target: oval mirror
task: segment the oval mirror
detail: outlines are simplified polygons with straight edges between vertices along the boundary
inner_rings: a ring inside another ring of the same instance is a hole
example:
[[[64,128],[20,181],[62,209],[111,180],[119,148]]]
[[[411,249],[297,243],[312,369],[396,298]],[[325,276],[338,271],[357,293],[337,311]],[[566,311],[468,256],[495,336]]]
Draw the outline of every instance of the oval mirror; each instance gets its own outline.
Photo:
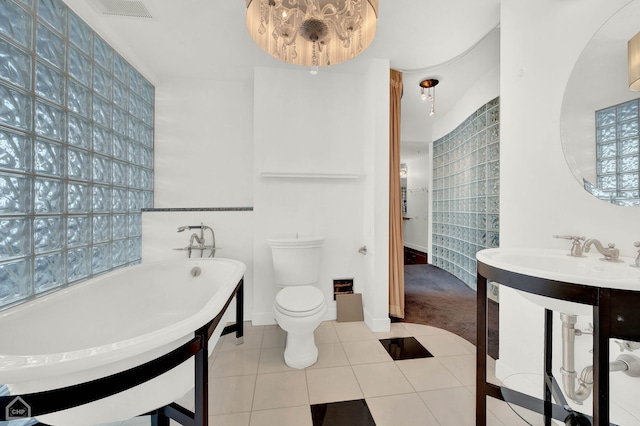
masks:
[[[639,133],[638,117],[640,92],[629,90],[627,47],[627,42],[640,31],[640,0],[633,0],[618,11],[603,25],[588,43],[575,65],[565,90],[561,112],[561,139],[566,160],[575,177],[586,190],[601,200],[623,206],[640,206],[639,169]]]

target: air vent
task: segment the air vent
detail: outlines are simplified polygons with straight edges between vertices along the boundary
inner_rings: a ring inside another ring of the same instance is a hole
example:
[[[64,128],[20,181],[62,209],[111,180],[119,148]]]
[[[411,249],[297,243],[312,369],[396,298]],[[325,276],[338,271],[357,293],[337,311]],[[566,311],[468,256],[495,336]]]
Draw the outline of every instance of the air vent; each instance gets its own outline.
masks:
[[[153,18],[149,11],[141,1],[119,0],[93,0],[91,3],[103,14],[107,15],[124,16],[128,17],[145,18],[149,19]]]

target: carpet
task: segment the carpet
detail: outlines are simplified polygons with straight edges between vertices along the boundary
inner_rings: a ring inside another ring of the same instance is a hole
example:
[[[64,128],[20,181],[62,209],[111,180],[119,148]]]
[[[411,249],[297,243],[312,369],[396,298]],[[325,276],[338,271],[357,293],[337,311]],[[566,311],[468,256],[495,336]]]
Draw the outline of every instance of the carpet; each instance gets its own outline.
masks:
[[[477,307],[476,292],[450,273],[430,264],[419,265],[405,265],[405,318],[398,321],[429,325],[444,329],[460,336],[476,345]],[[489,331],[488,354],[495,359],[498,357],[499,304],[489,299],[488,324]]]

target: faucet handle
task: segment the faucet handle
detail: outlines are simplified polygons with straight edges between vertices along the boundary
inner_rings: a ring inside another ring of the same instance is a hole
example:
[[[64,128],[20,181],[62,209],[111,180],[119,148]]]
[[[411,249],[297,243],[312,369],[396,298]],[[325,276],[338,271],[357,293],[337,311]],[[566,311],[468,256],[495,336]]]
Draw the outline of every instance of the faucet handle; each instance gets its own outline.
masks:
[[[585,236],[565,235],[554,235],[551,237],[558,239],[564,239],[571,240],[575,243],[579,243],[579,241],[583,241],[585,240]]]
[[[553,235],[553,238],[560,239],[566,239],[572,241],[572,245],[571,249],[570,256],[577,257],[584,257],[582,245],[581,241],[585,241],[585,236],[565,235]]]
[[[633,243],[634,247],[639,248],[640,248],[640,241],[637,241]]]

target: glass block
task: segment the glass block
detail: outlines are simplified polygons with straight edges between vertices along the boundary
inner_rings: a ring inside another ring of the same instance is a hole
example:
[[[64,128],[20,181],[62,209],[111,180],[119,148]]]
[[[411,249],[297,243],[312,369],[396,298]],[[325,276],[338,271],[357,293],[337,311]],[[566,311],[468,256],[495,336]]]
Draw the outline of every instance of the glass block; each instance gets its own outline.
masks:
[[[105,157],[95,155],[93,158],[93,178],[94,182],[103,183],[107,184],[111,183],[111,173],[112,169],[111,160]]]
[[[90,252],[88,247],[81,248],[75,249],[67,251],[67,265],[68,270],[67,275],[67,281],[71,282],[87,278],[90,273]]]
[[[491,126],[487,130],[487,139],[486,143],[490,144],[493,143],[499,142],[500,138],[500,129],[498,124]]]
[[[611,142],[613,143],[599,144],[597,145],[598,153],[598,158],[615,158],[617,151],[617,146],[616,142]]]
[[[130,91],[129,96],[129,113],[137,118],[142,119],[142,106],[143,102],[141,97]]]
[[[51,179],[36,178],[36,181],[34,191],[35,196],[34,203],[34,209],[36,214],[64,213],[65,205],[65,185],[64,181]]]
[[[5,260],[17,257],[23,257],[31,254],[31,241],[32,237],[31,226],[31,220],[27,218],[8,218],[4,219],[0,219],[0,260]]]
[[[596,141],[599,143],[610,141],[616,141],[616,125],[611,125],[609,126],[596,128]]]
[[[114,79],[113,84],[113,103],[124,110],[128,112],[128,99],[129,97],[128,92],[128,88],[123,84]]]
[[[597,169],[599,174],[602,174],[615,173],[617,169],[617,163],[615,158],[613,159],[609,159],[605,160],[597,161]]]
[[[631,156],[627,157],[622,157],[620,160],[620,171],[624,173],[636,171],[638,171],[639,161],[638,162],[639,158],[638,156]]]
[[[65,105],[66,81],[66,76],[40,61],[36,61],[36,94],[53,102],[59,105]]]
[[[0,173],[0,215],[17,215],[30,214],[32,210],[32,180],[28,177]]]
[[[90,58],[84,54],[78,49],[70,45],[69,51],[68,66],[68,74],[89,88],[92,80],[92,63]]]
[[[489,171],[488,178],[499,178],[500,174],[500,170],[499,161],[495,161],[488,163]]]
[[[31,71],[32,59],[30,55],[21,49],[5,40],[0,39],[0,78],[19,86],[27,90],[31,90]]]
[[[29,8],[33,9],[34,1],[36,0],[17,0],[21,3]]]
[[[126,212],[128,208],[128,200],[127,195],[128,193],[126,189],[120,188],[113,188],[113,192],[112,201],[113,212]]]
[[[621,139],[626,138],[633,137],[638,135],[638,120],[633,120],[625,122],[619,124],[618,129],[618,137]]]
[[[118,54],[114,52],[114,65],[113,74],[116,79],[128,86],[129,72],[129,64]]]
[[[499,214],[499,197],[487,197],[487,212],[490,213]]]
[[[129,69],[129,88],[137,94],[142,95],[143,91],[144,79],[138,71],[131,67]]]
[[[66,113],[61,109],[49,104],[36,100],[35,130],[38,135],[59,141],[64,141],[66,133]]]
[[[129,193],[128,197],[129,203],[129,212],[134,212],[136,213],[141,211],[142,207],[142,195],[140,191],[138,191],[130,190]]]
[[[93,202],[92,207],[94,212],[107,212],[111,211],[111,206],[112,202],[111,197],[111,188],[106,186],[94,185],[93,188]]]
[[[151,170],[143,169],[141,171],[141,187],[142,189],[151,190],[153,189],[153,173]]]
[[[608,175],[604,176],[598,176],[598,188],[602,190],[614,190],[617,188],[616,177],[615,175]]]
[[[615,123],[617,115],[615,107],[611,107],[600,111],[596,111],[596,126],[597,128],[601,127],[608,126]]]
[[[93,43],[93,32],[89,26],[84,21],[71,11],[69,11],[69,40],[88,55],[90,55]]]
[[[68,106],[69,110],[78,114],[86,118],[90,118],[92,100],[90,90],[71,79],[69,79],[68,90]]]
[[[129,141],[128,148],[128,161],[133,164],[137,165],[141,165],[143,161],[142,154],[142,146],[134,141]]]
[[[69,247],[73,247],[87,245],[91,242],[91,222],[88,216],[69,216],[67,220],[67,243]]]
[[[67,28],[67,6],[60,0],[38,0],[38,7],[37,9],[39,17],[47,22],[59,32],[66,36]]]
[[[621,151],[622,155],[631,155],[635,154],[637,155],[639,151],[639,139],[637,138],[631,138],[629,139],[625,139],[621,140],[620,145],[621,143]]]
[[[35,293],[38,294],[59,287],[65,283],[66,273],[65,268],[64,257],[62,253],[56,253],[48,255],[35,257],[35,272],[34,281]]]
[[[113,157],[117,159],[126,160],[127,158],[127,152],[128,140],[125,136],[114,134],[113,136],[112,153]]]
[[[111,239],[111,223],[109,215],[97,215],[93,217],[93,242],[94,244],[107,241]]]
[[[69,213],[88,213],[91,209],[91,196],[90,185],[83,183],[73,182],[69,181],[67,185],[67,208]]]
[[[141,178],[141,168],[134,166],[130,166],[129,169],[129,187],[131,188],[138,189],[142,189]]]
[[[5,35],[26,47],[30,49],[32,45],[33,27],[33,18],[31,13],[19,6],[15,1],[9,0],[0,0],[0,33]]]
[[[140,139],[139,139],[142,144],[149,147],[153,146],[153,128],[150,127],[145,125],[142,125],[140,129]]]
[[[153,208],[153,192],[151,191],[143,191],[143,203],[142,208]]]
[[[142,147],[141,151],[142,159],[142,163],[141,161],[142,166],[149,169],[153,169],[153,150],[149,148],[143,147]]]
[[[66,70],[66,44],[65,40],[56,34],[44,25],[39,22],[37,26],[36,43],[36,51],[38,56],[46,60],[61,70]]]
[[[113,233],[112,237],[114,240],[118,239],[122,239],[127,237],[128,226],[127,215],[121,214],[117,214],[112,216],[112,225]]]
[[[93,119],[96,123],[106,127],[111,127],[112,112],[111,109],[112,109],[111,104],[107,101],[97,96],[93,96]]]
[[[92,262],[92,268],[93,274],[103,272],[111,268],[111,263],[112,259],[111,252],[111,244],[100,244],[93,247]]]
[[[68,144],[87,149],[91,149],[92,138],[91,125],[89,121],[73,114],[69,114],[69,127]]]
[[[142,219],[141,214],[133,214],[128,216],[128,232],[130,237],[138,236],[142,236]]]
[[[118,241],[113,241],[112,246],[112,251],[113,261],[112,265],[115,267],[125,264],[128,260],[128,247],[127,240],[116,240]]]
[[[128,258],[129,262],[141,259],[141,238],[133,238],[128,240],[128,252],[129,256]]]
[[[26,298],[33,294],[32,285],[32,275],[31,258],[18,261],[5,263],[0,263],[0,307]],[[0,1],[1,5],[4,1]]]
[[[113,107],[112,130],[113,128],[114,132],[124,136],[127,135],[128,123],[127,118],[128,120],[128,114],[123,110],[117,107]]]
[[[638,100],[634,100],[629,102],[618,105],[616,109],[618,121],[624,121],[634,119],[638,120]]]
[[[31,170],[31,147],[32,141],[29,136],[18,133],[12,132],[6,129],[0,128],[0,168],[5,170],[27,172]]]
[[[24,93],[11,89],[4,85],[0,84],[0,99],[3,99],[0,103],[0,124],[18,128],[27,131],[31,130],[32,124],[32,117],[31,113],[32,105],[32,98]]]
[[[93,57],[95,61],[108,71],[112,71],[113,55],[113,49],[101,38],[96,35],[94,38],[94,55]]]
[[[128,165],[124,163],[117,161],[113,161],[113,185],[116,186],[126,187],[128,183]]]
[[[65,149],[64,145],[53,142],[50,142],[38,139],[35,148],[34,169],[37,174],[61,177],[65,177]]]
[[[624,190],[639,189],[639,180],[638,173],[626,173],[620,175],[620,182],[619,189]]]
[[[93,90],[106,99],[109,100],[111,99],[112,84],[112,79],[110,74],[99,67],[95,67],[93,75]]]
[[[64,231],[65,218],[59,216],[54,217],[39,217],[34,220],[34,247],[36,253],[50,252],[64,248],[67,238]]]
[[[69,178],[78,180],[87,181],[91,180],[91,157],[89,153],[85,151],[73,149],[69,148],[68,151],[68,165],[67,167]]]
[[[143,80],[143,87],[142,96],[144,100],[147,104],[152,105],[154,104],[155,90],[154,86],[149,82],[147,80]]]
[[[129,126],[128,135],[129,138],[135,141],[139,141],[140,139],[140,134],[142,125],[141,121],[132,116],[130,116],[128,122]]]
[[[111,131],[106,128],[95,125],[93,127],[93,149],[94,151],[102,154],[109,155],[111,151],[112,137]]]

